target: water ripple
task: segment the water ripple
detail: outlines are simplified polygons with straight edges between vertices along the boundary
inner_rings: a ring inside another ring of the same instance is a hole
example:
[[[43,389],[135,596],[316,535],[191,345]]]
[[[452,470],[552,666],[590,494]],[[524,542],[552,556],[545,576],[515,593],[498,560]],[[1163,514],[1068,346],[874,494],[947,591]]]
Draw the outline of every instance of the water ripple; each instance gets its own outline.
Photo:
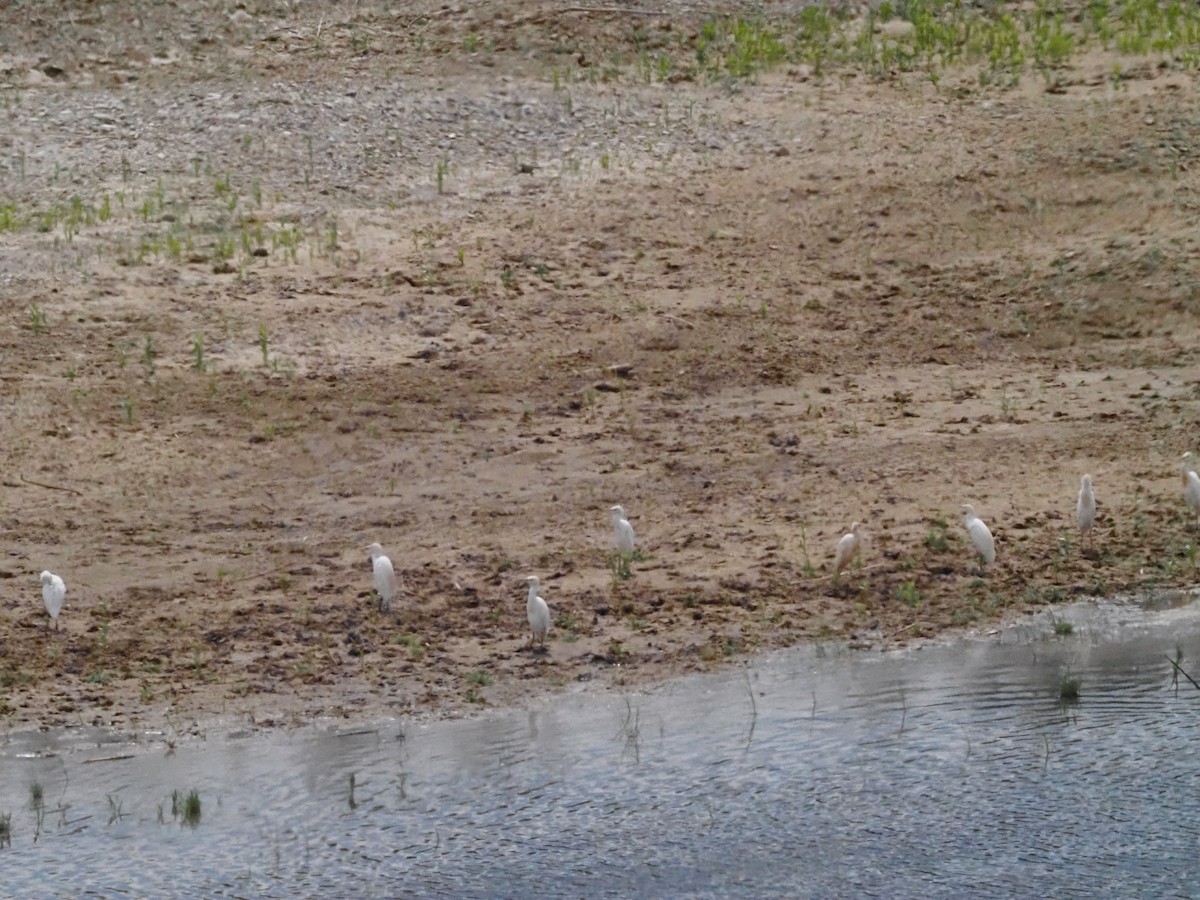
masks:
[[[1045,620],[1033,620],[996,637],[892,654],[847,654],[836,648],[791,651],[755,662],[751,670],[682,681],[642,695],[573,697],[532,710],[432,725],[242,737],[183,746],[172,757],[98,732],[14,735],[0,748],[0,812],[12,812],[12,846],[0,851],[8,893],[44,897],[46,885],[90,885],[90,896],[268,897],[331,896],[485,897],[556,894],[590,897],[796,897],[1194,895],[1200,885],[1196,804],[1200,782],[1200,693],[1186,683],[1174,688],[1167,656],[1200,652],[1200,615],[1189,609],[1103,604],[1064,611],[1078,624],[1075,636],[1055,641]],[[171,791],[196,788],[204,809],[197,828],[183,826],[171,815]],[[1064,678],[1079,679],[1080,700],[1066,704],[1058,697]],[[88,765],[84,758],[128,752],[133,757]],[[32,784],[43,786],[42,812],[30,805]]]

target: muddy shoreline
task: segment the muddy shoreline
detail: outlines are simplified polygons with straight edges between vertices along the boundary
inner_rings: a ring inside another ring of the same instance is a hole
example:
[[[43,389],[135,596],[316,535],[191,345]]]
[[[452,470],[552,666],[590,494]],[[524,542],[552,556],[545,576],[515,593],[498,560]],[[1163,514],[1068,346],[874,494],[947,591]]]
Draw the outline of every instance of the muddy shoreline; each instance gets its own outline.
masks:
[[[944,82],[827,74],[787,64],[747,79],[639,79],[629,23],[502,2],[415,10],[408,30],[366,6],[230,16],[204,3],[171,4],[196,26],[167,47],[150,37],[157,5],[132,4],[130,27],[79,8],[71,26],[32,20],[3,31],[10,130],[0,144],[7,186],[0,198],[0,402],[4,415],[0,524],[9,549],[0,568],[0,707],[10,728],[81,723],[154,728],[220,719],[289,726],[319,716],[458,715],[580,685],[631,688],[812,639],[879,648],[1087,596],[1177,589],[1195,582],[1196,524],[1183,502],[1178,466],[1198,419],[1194,213],[1187,141],[1198,103],[1189,75],[1149,67],[1120,91],[1090,77],[1112,63],[1096,52],[1073,61],[1061,91],[1032,76],[1003,91],[949,72]],[[536,573],[555,620],[547,654],[528,651],[524,584]],[[391,616],[377,611],[364,546],[376,540],[394,561],[401,591]],[[644,554],[627,578],[613,571],[609,506],[624,504]],[[996,534],[997,562],[981,574],[959,518],[970,501]],[[1099,519],[1085,542],[1074,528],[1075,491],[1085,471],[1095,480]],[[60,632],[48,628],[37,581],[46,568],[68,583]],[[834,545],[855,520],[868,531],[861,561],[833,580]],[[654,34],[685,47],[697,12],[681,4]]]

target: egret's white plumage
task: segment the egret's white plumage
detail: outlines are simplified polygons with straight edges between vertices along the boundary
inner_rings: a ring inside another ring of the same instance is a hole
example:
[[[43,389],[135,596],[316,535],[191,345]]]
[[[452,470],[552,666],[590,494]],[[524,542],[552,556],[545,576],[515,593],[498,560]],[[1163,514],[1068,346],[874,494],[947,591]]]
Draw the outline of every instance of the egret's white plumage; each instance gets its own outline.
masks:
[[[1194,469],[1192,461],[1192,454],[1189,452],[1184,454],[1182,476],[1184,487],[1184,499],[1188,506],[1195,515],[1200,516],[1200,478]]]
[[[618,551],[625,556],[632,556],[635,546],[635,536],[633,528],[628,521],[622,505],[615,505],[610,508]]]
[[[529,587],[527,602],[527,616],[532,633],[531,644],[535,640],[544,645],[551,621],[550,611],[546,602],[539,594],[539,579],[535,576],[529,576],[527,580]]]
[[[43,571],[40,575],[40,581],[42,585],[42,593],[45,609],[53,621],[56,629],[58,628],[58,618],[64,603],[66,591],[65,583],[62,578],[48,571]]]
[[[839,574],[848,565],[860,551],[862,539],[862,530],[861,523],[853,522],[850,531],[842,536],[837,543],[834,565],[835,576]]]
[[[1096,515],[1096,503],[1092,481],[1090,474],[1084,474],[1081,479],[1077,502],[1077,524],[1081,534],[1086,535],[1091,529],[1094,523]]]
[[[380,599],[380,609],[385,612],[389,612],[396,593],[396,580],[393,564],[383,552],[381,545],[377,543],[372,543],[367,548],[372,561],[374,585]]]
[[[1182,459],[1182,467],[1184,472],[1192,471],[1196,471],[1195,459],[1192,452],[1188,451],[1183,454]]]
[[[990,564],[995,561],[995,546],[993,537],[988,527],[976,514],[972,504],[963,504],[962,508],[964,512],[964,524],[973,545],[985,563]]]

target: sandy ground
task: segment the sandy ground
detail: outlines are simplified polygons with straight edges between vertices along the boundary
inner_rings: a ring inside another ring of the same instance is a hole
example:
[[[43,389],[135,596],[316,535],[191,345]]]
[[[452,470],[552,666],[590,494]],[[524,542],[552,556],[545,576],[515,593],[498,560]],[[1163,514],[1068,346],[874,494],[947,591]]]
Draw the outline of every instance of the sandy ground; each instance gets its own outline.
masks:
[[[131,19],[79,2],[51,22],[14,7],[0,24],[0,71],[9,122],[0,138],[1,435],[0,707],[10,727],[86,722],[180,727],[222,716],[283,725],[321,715],[454,714],[588,682],[627,689],[809,639],[839,639],[873,649],[1092,594],[1178,589],[1194,579],[1196,523],[1181,500],[1180,454],[1197,444],[1196,124],[1200,109],[1192,79],[1146,64],[1114,91],[1103,58],[1083,60],[1050,92],[1032,75],[1014,90],[959,90],[906,78],[821,77],[787,66],[752,81],[645,83],[612,63],[638,34],[685,36],[695,15],[679,4],[668,17],[615,17],[535,3],[488,2],[385,13],[360,4],[260,4],[232,11],[197,3],[123,5]],[[556,621],[546,653],[526,649],[525,576],[538,574]],[[625,505],[644,556],[624,579],[611,570],[610,504]],[[403,588],[391,615],[376,609],[365,545],[374,540],[392,556]],[[997,536],[997,563],[981,570],[962,530],[961,503],[972,502]],[[836,581],[829,576],[835,541],[857,519],[870,533],[863,557]],[[1086,542],[1075,531],[1075,492],[1084,471],[1094,475],[1100,518]],[[38,572],[62,574],[70,592],[56,632],[41,605]]]

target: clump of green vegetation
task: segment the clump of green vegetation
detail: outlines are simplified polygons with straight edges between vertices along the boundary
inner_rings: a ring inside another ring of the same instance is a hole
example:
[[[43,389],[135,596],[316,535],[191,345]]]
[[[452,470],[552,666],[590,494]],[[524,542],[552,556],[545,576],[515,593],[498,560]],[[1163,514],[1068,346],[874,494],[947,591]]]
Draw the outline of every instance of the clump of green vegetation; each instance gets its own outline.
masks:
[[[967,607],[963,607],[957,608],[952,612],[951,619],[952,624],[959,626],[967,625],[978,620],[979,614],[977,607],[977,600],[974,598],[969,598]]]
[[[436,176],[437,190],[438,194],[444,194],[444,185],[445,179],[449,172],[450,167],[448,159],[444,156],[442,160],[438,161],[436,165]]]
[[[192,669],[194,677],[201,678],[203,674],[204,662],[202,658],[201,648],[201,644],[198,642],[193,645],[192,652]]]
[[[723,657],[727,658],[734,656],[744,648],[744,642],[741,638],[733,637],[727,637],[707,644],[700,649],[700,658],[707,662],[713,662]]]
[[[102,602],[94,609],[93,616],[99,620],[97,631],[97,641],[99,649],[103,654],[107,649],[108,643],[109,629],[112,617],[110,608],[106,602]]]
[[[151,335],[146,334],[144,338],[143,357],[143,363],[151,375],[154,371],[154,360],[158,352],[154,349],[153,342]]]
[[[487,671],[480,669],[469,671],[466,677],[468,682],[474,685],[481,686],[486,686],[492,683],[492,677]]]
[[[201,822],[201,801],[197,789],[192,789],[186,794],[178,790],[174,790],[171,795],[172,817],[184,824],[194,828]]]
[[[563,612],[556,616],[554,622],[557,639],[567,643],[571,643],[577,641],[579,637],[580,624],[577,618],[573,613]]]
[[[700,27],[695,44],[695,55],[700,68],[711,73],[723,73],[735,77],[748,77],[778,66],[787,60],[789,53],[784,36],[776,25],[757,18],[711,18]],[[660,61],[659,68],[665,68]]]
[[[203,336],[197,335],[192,339],[193,363],[193,368],[199,372],[205,372],[207,368],[207,364],[205,358]]]
[[[393,638],[393,643],[407,647],[409,652],[410,659],[419,660],[422,656],[424,651],[419,636],[415,634],[410,633],[399,635]]]
[[[246,198],[228,171],[213,178],[211,194],[197,191],[202,159],[193,159],[193,178],[168,187],[161,175],[140,201],[124,190],[90,199],[77,195],[43,206],[13,202],[0,205],[0,233],[25,231],[48,235],[56,246],[72,245],[79,234],[87,231],[89,246],[101,255],[113,251],[119,265],[136,266],[155,260],[211,259],[217,273],[242,272],[253,261],[277,252],[293,264],[298,262],[298,248],[303,244],[309,247],[310,257],[338,250],[336,219],[330,214],[303,232],[285,216],[273,224],[262,214],[264,199],[260,182],[252,180]],[[127,165],[123,165],[123,178],[128,184],[134,175]],[[205,166],[204,177],[214,177],[210,166]]]
[[[1158,55],[1168,67],[1194,71],[1200,67],[1200,7],[1156,0],[1092,0],[1083,11],[1055,0],[1038,0],[1027,8],[1003,4],[972,5],[942,0],[886,0],[860,18],[851,7],[821,3],[805,6],[797,15],[761,16],[712,16],[699,26],[691,46],[693,59],[689,62],[681,46],[650,50],[639,44],[632,60],[635,79],[667,81],[678,76],[713,80],[750,78],[784,65],[806,65],[817,76],[847,69],[883,80],[917,72],[937,86],[949,68],[965,73],[981,87],[1014,87],[1025,72],[1035,71],[1049,82],[1075,58],[1096,47],[1134,56]]]
[[[610,558],[610,569],[613,575],[614,581],[622,581],[630,579],[632,576],[631,561],[633,557],[631,554],[627,554],[616,552]]]
[[[1067,621],[1060,619],[1052,619],[1054,634],[1057,636],[1067,636],[1073,633],[1073,624]]]
[[[30,322],[30,327],[34,334],[40,334],[46,327],[46,319],[44,310],[39,305],[31,303],[29,306]]]
[[[815,568],[812,564],[807,546],[806,527],[805,523],[801,522],[799,526],[799,537],[798,537],[802,562],[801,569],[806,577],[811,578],[815,576],[816,572]]]
[[[0,689],[6,689],[26,686],[32,684],[36,680],[32,674],[20,669],[0,669]]]
[[[923,540],[924,547],[935,552],[945,552],[949,551],[948,528],[948,522],[944,517],[940,517],[932,523]]]
[[[895,592],[895,597],[899,600],[914,608],[919,607],[923,601],[923,595],[917,586],[915,582],[910,580],[896,587]]]
[[[1079,677],[1067,674],[1060,680],[1059,689],[1059,696],[1061,701],[1070,703],[1077,702],[1080,696],[1081,681]]]
[[[1039,604],[1055,604],[1064,602],[1068,597],[1066,589],[1058,585],[1041,588],[1035,587],[1027,588],[1023,595],[1023,600],[1028,603]]]

